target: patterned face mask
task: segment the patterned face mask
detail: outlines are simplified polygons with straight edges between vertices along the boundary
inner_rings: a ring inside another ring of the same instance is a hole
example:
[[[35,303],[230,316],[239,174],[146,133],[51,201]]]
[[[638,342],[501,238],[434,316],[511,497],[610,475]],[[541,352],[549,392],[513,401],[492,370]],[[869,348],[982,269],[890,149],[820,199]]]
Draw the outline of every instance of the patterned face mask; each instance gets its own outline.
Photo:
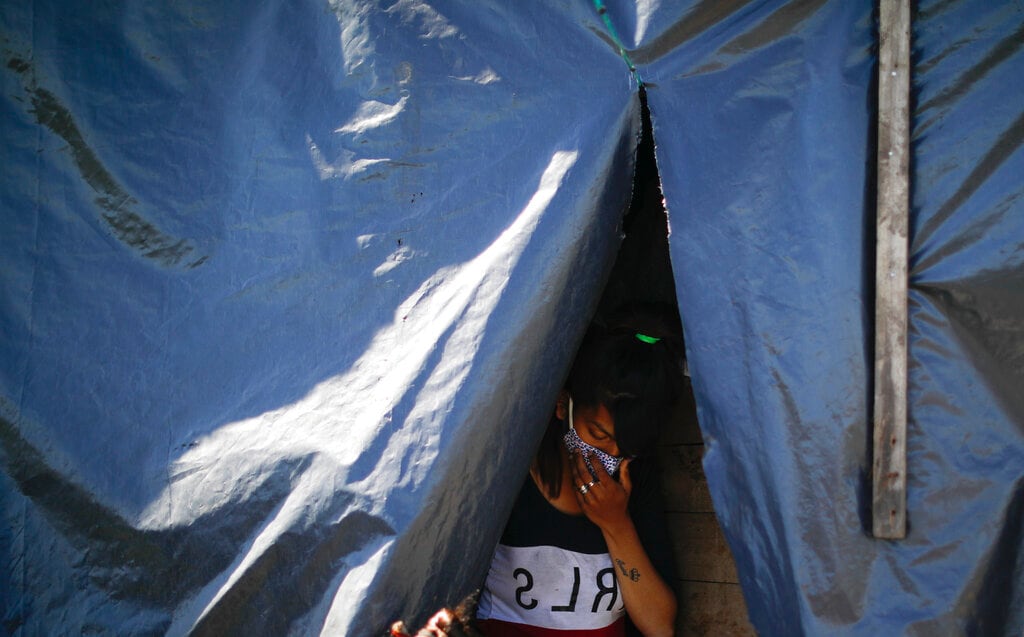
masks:
[[[564,436],[564,444],[570,453],[581,453],[590,472],[596,477],[595,471],[591,462],[591,457],[596,457],[610,476],[618,470],[623,458],[613,456],[587,443],[580,438],[574,427],[573,414],[573,402],[570,396],[568,403],[568,411],[569,429]]]

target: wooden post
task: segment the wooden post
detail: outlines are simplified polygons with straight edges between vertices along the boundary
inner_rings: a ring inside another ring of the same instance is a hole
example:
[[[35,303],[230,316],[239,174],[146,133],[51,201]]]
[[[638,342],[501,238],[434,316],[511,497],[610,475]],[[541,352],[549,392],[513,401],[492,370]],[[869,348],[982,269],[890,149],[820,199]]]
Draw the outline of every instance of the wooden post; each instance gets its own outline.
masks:
[[[900,539],[906,536],[907,320],[909,169],[910,9],[908,0],[880,0],[879,51],[879,74],[876,302],[873,457],[873,535],[878,538]]]

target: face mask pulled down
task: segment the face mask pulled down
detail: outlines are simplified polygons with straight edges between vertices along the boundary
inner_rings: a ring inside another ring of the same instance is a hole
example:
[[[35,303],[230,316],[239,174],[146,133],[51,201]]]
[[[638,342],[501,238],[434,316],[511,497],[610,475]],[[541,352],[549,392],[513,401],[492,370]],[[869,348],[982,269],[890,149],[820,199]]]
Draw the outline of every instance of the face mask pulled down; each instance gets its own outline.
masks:
[[[596,458],[603,466],[609,475],[613,475],[620,465],[623,459],[609,454],[583,441],[579,436],[574,427],[573,414],[573,402],[571,396],[568,401],[568,420],[569,428],[563,438],[564,443],[570,454],[581,453],[591,474],[596,478],[596,474],[592,462],[592,458]]]

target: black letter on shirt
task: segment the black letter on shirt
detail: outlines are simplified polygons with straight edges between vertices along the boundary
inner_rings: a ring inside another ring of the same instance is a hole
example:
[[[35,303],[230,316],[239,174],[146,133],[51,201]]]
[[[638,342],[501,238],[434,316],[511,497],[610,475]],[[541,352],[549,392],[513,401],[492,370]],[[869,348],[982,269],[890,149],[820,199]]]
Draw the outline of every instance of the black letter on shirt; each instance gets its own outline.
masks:
[[[606,610],[610,612],[617,600],[617,582],[614,569],[610,567],[597,572],[596,581],[599,591],[595,597],[592,609],[592,613],[598,612],[598,607],[601,600],[606,594],[611,594],[611,600]],[[609,587],[604,584],[604,579],[606,575],[610,575],[611,586]]]
[[[517,588],[516,591],[516,601],[518,605],[525,609],[529,610],[535,608],[538,604],[537,600],[533,599],[526,603],[523,601],[522,594],[532,589],[533,587],[533,578],[531,573],[527,570],[523,568],[518,568],[514,570],[513,575],[517,582],[520,574],[526,575],[526,584]]]
[[[579,567],[574,567],[574,583],[569,604],[565,606],[552,606],[551,610],[554,612],[574,612],[580,586],[580,571]]]

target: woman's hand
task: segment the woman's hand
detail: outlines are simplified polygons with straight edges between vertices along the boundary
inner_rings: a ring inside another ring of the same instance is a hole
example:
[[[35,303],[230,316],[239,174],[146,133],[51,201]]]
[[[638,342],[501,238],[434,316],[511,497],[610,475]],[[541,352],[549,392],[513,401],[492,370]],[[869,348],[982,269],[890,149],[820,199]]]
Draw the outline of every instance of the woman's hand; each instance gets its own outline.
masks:
[[[629,472],[631,460],[625,460],[621,465],[619,482],[608,474],[601,462],[593,462],[594,476],[590,471],[581,454],[575,453],[571,463],[576,497],[582,510],[589,520],[603,530],[612,530],[623,524],[631,524],[627,507],[632,487]]]
[[[643,547],[627,508],[632,486],[630,475],[631,460],[624,461],[621,466],[619,483],[610,477],[600,462],[593,462],[595,474],[593,478],[580,454],[576,454],[571,463],[577,499],[585,515],[602,530],[614,568],[619,590],[631,620],[645,636],[672,635],[676,611],[675,595],[657,572]],[[582,493],[579,488],[581,484],[587,487]]]
[[[473,627],[469,620],[461,617],[458,610],[454,611],[445,607],[431,617],[423,627],[414,633],[410,632],[404,622],[398,621],[391,625],[390,632],[391,637],[482,637],[481,633]]]

